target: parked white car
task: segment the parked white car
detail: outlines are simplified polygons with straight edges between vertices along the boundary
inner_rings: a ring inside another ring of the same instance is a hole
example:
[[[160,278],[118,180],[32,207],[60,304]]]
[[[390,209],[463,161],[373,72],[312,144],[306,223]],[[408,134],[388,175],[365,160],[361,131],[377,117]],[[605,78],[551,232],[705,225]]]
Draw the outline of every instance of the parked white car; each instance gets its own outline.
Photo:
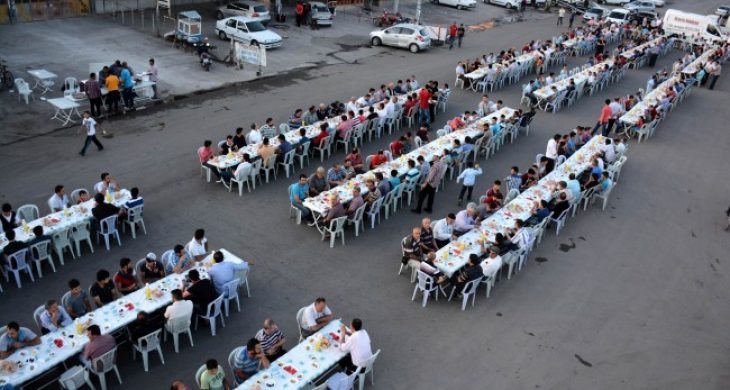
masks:
[[[485,4],[489,3],[490,4],[499,5],[507,8],[510,9],[518,8],[521,1],[522,0],[482,0]]]
[[[600,19],[608,14],[608,10],[604,8],[598,7],[593,7],[586,10],[583,15],[583,20],[587,21],[592,20],[600,20]]]
[[[227,18],[216,22],[216,32],[221,40],[227,40],[231,38],[238,41],[255,45],[260,45],[268,49],[280,47],[282,43],[282,38],[277,34],[269,30],[262,24],[260,20],[239,16]]]
[[[233,16],[243,16],[255,19],[259,18],[262,23],[267,24],[270,20],[270,15],[267,7],[259,2],[244,0],[242,1],[234,1],[219,7],[216,13],[216,16],[218,20]]]
[[[653,3],[656,7],[664,7],[665,5],[665,0],[648,0],[648,1]]]
[[[613,23],[618,25],[622,25],[628,22],[630,18],[631,11],[626,9],[619,8],[611,10],[606,19]]]
[[[628,3],[632,0],[603,0],[602,3],[610,5],[623,5]]]
[[[377,46],[384,45],[404,48],[408,48],[412,53],[416,53],[429,47],[431,43],[429,35],[423,26],[407,23],[397,24],[391,27],[374,31],[369,34],[372,45]]]
[[[476,7],[476,0],[430,0],[434,3],[438,5],[446,5],[456,7],[457,9],[474,8]]]
[[[652,1],[646,0],[639,0],[637,1],[633,1],[625,5],[624,4],[624,8],[632,11],[642,12],[649,11],[655,11],[656,6]]]
[[[318,26],[331,26],[333,23],[333,16],[326,4],[321,2],[310,2],[311,7],[312,11],[311,16],[316,21]]]

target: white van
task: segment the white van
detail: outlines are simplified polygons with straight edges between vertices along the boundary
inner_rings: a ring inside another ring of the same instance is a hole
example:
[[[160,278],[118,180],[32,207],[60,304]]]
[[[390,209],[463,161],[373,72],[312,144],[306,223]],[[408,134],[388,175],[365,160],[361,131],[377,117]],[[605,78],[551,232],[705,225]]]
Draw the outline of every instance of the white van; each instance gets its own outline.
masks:
[[[727,35],[730,34],[730,19],[726,16],[710,15],[706,16],[711,20],[711,22],[715,24],[723,34]]]
[[[719,28],[716,24],[716,20],[706,16],[697,14],[689,13],[673,9],[668,9],[665,14],[663,24],[663,28],[666,34],[670,36],[674,35],[679,36],[683,34],[689,37],[698,35],[705,39],[715,41],[719,40],[728,41],[728,36],[721,32]]]

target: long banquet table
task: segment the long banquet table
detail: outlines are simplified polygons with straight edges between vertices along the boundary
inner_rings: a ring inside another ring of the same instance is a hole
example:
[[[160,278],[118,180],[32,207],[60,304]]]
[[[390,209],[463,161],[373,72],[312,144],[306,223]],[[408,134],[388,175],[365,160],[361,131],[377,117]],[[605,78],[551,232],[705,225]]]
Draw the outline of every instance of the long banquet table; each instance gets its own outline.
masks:
[[[507,118],[511,117],[516,110],[505,107],[500,110],[478,120],[472,125],[464,129],[454,131],[445,135],[402,156],[379,166],[364,174],[358,175],[354,178],[347,181],[341,185],[321,193],[315,197],[309,197],[304,200],[304,206],[316,213],[323,214],[330,208],[330,200],[333,194],[337,194],[342,203],[348,203],[352,198],[352,189],[357,185],[361,190],[363,195],[367,193],[367,189],[365,185],[366,177],[374,177],[376,172],[382,172],[385,177],[390,177],[390,172],[395,169],[402,175],[406,174],[408,170],[408,160],[416,160],[418,156],[423,156],[426,161],[430,162],[435,155],[441,155],[444,149],[451,150],[454,140],[458,139],[463,143],[467,136],[473,137],[483,133],[481,125],[489,122],[493,118],[499,118],[502,114]]]
[[[27,347],[14,352],[6,360],[16,364],[17,369],[14,373],[0,372],[0,384],[9,383],[18,386],[40,375],[81,352],[88,339],[83,330],[92,323],[100,326],[102,334],[110,334],[134,322],[138,312],[143,311],[150,313],[160,309],[172,303],[171,290],[181,288],[187,272],[180,274],[172,274],[149,285],[150,289],[155,292],[147,299],[145,288],[137,290],[95,310],[77,319],[71,324],[57,331],[42,336],[40,345]],[[202,278],[208,278],[207,270],[212,264],[212,252],[196,266]],[[245,262],[225,249],[220,249],[224,256],[224,261],[239,263]]]
[[[563,180],[567,181],[570,173],[574,173],[577,175],[590,165],[591,156],[600,151],[599,145],[603,143],[604,137],[599,135],[590,140],[562,164],[554,169],[551,173],[540,180],[538,184],[524,191],[516,198],[481,223],[478,229],[473,229],[449,244],[437,251],[435,264],[441,271],[450,276],[465,265],[471,253],[481,254],[481,248],[477,241],[481,239],[486,242],[493,242],[497,233],[502,233],[508,228],[513,228],[515,219],[525,220],[530,217],[532,206],[536,201],[543,200],[550,201],[553,197],[555,187],[559,181]]]
[[[27,222],[25,227],[22,225],[14,229],[17,241],[26,242],[30,241],[35,238],[32,229],[36,226],[43,226],[45,234],[50,235],[66,230],[80,223],[93,219],[92,210],[96,204],[94,199],[89,200],[61,211],[52,213],[32,221]],[[110,203],[118,207],[122,207],[125,203],[131,199],[131,195],[128,190],[124,189],[116,192],[111,198],[105,198],[105,203]],[[7,245],[8,241],[4,233],[0,234],[0,251]]]

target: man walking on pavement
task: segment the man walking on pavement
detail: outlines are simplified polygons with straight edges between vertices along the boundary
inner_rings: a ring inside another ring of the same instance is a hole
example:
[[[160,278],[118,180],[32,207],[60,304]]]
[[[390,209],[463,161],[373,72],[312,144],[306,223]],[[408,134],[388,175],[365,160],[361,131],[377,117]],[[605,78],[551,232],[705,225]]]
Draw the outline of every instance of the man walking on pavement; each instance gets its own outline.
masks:
[[[435,194],[435,190],[438,186],[443,175],[446,169],[446,165],[440,161],[440,156],[435,155],[431,163],[432,164],[427,176],[425,183],[421,187],[416,208],[411,210],[413,212],[420,215],[425,198],[428,197],[428,202],[424,210],[428,213],[432,212]]]
[[[455,41],[458,30],[456,23],[457,22],[452,22],[448,29],[449,49],[450,51],[453,47]]]
[[[85,156],[86,149],[92,142],[96,145],[99,151],[103,150],[103,146],[97,138],[95,134],[96,134],[96,122],[90,115],[90,111],[84,111],[83,116],[83,120],[81,125],[81,129],[86,129],[86,139],[83,147],[79,154],[82,156]]]
[[[562,7],[561,6],[558,13],[557,26],[559,26],[563,25],[563,22],[565,14],[565,9]]]
[[[458,46],[460,48],[461,48],[463,39],[465,34],[465,28],[463,23],[461,23],[458,28],[457,30]]]
[[[571,11],[569,19],[569,28],[571,28],[571,30],[577,13],[575,8],[574,7]]]
[[[717,61],[713,61],[712,60],[711,65],[709,72],[710,84],[708,88],[709,90],[713,90],[716,82],[720,76],[721,74],[721,64]]]
[[[607,136],[610,129],[609,126],[609,121],[612,116],[613,111],[610,106],[611,100],[606,98],[604,105],[602,109],[597,122],[594,128],[590,134],[595,135],[598,129],[602,127],[602,135]]]

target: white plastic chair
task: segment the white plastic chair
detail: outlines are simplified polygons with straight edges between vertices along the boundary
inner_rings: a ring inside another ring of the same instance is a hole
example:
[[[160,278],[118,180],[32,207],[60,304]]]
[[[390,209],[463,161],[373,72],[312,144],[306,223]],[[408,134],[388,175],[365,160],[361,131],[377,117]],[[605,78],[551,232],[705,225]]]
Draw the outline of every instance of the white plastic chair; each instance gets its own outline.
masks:
[[[241,346],[240,346],[235,348],[229,353],[227,361],[228,361],[229,368],[231,372],[231,378],[236,378],[234,362],[236,357],[241,351],[245,347]]]
[[[31,254],[32,261],[35,263],[39,278],[42,278],[42,262],[47,261],[50,265],[54,273],[56,272],[56,268],[51,255],[50,249],[51,241],[47,240],[32,244],[29,249]]]
[[[331,135],[324,138],[320,141],[320,144],[315,146],[313,150],[319,153],[321,161],[324,161],[324,156],[326,152],[327,155],[329,159],[330,155],[330,147],[331,143],[332,135]]]
[[[27,248],[18,251],[8,256],[6,264],[3,271],[6,280],[8,280],[8,273],[12,273],[14,275],[18,288],[21,288],[20,272],[23,271],[27,272],[32,282],[34,282],[34,279],[32,271],[29,265],[26,260],[28,252]],[[12,265],[15,263],[15,266]]]
[[[239,287],[245,284],[247,292],[247,297],[251,297],[250,289],[249,287],[248,276],[250,272],[250,268],[248,268],[244,270],[237,271],[236,276],[237,274],[238,278],[239,280],[240,278]]]
[[[139,352],[142,356],[145,372],[149,372],[149,353],[156,350],[162,363],[165,364],[160,342],[160,335],[163,329],[159,329],[138,339],[137,343],[133,345],[132,356],[134,360],[136,356],[136,352]]]
[[[603,202],[602,206],[602,210],[605,211],[610,194],[616,184],[612,183],[610,187],[605,190],[601,192],[594,192],[592,196],[591,195],[590,203],[593,204],[596,199],[601,199]]]
[[[355,237],[359,236],[360,229],[362,226],[363,231],[365,230],[363,218],[367,206],[368,205],[364,204],[356,210],[352,218],[347,219],[348,224],[355,226]]]
[[[345,150],[345,154],[348,154],[349,146],[352,138],[353,130],[354,129],[351,129],[346,132],[344,139],[338,139],[335,144],[335,150],[337,150],[337,146],[341,144],[343,145]]]
[[[229,302],[235,300],[237,307],[238,312],[240,312],[240,303],[238,291],[238,288],[241,282],[241,278],[237,278],[229,282],[224,285],[224,294],[223,292],[224,300],[225,316],[228,317],[229,315]]]
[[[344,227],[347,220],[347,216],[343,216],[331,220],[329,226],[323,228],[322,235],[322,241],[324,241],[328,233],[330,236],[330,248],[333,248],[337,236],[340,235],[341,237],[343,247],[345,244],[345,238]]]
[[[364,390],[365,382],[367,374],[370,374],[371,378],[371,385],[374,386],[374,364],[381,351],[379,348],[371,357],[364,362],[362,368],[361,366],[362,372],[358,373],[359,390]]]
[[[277,156],[276,154],[272,154],[269,158],[267,163],[266,165],[261,167],[261,170],[263,170],[265,175],[265,179],[268,184],[269,181],[269,172],[273,172],[274,179],[277,179],[276,160]]]
[[[90,221],[84,221],[73,226],[69,231],[69,238],[73,240],[76,248],[76,253],[81,256],[81,244],[84,240],[88,245],[89,249],[91,253],[94,253],[93,246],[91,239],[91,225]]]
[[[107,390],[106,379],[106,374],[112,370],[116,373],[119,383],[122,384],[122,380],[116,364],[117,347],[116,347],[97,358],[93,359],[89,368],[90,372],[97,375],[99,378],[102,390]]]
[[[64,97],[69,97],[73,96],[73,94],[79,91],[79,84],[77,79],[73,77],[67,77],[64,81]]]
[[[191,346],[194,346],[193,340],[190,328],[191,324],[191,317],[174,317],[169,319],[168,319],[164,326],[165,331],[164,335],[165,341],[167,333],[171,334],[173,339],[174,347],[176,353],[179,353],[179,335],[183,333],[187,333]]]
[[[556,227],[556,235],[559,235],[560,230],[564,227],[568,213],[571,209],[565,209],[559,216],[555,218],[553,216],[549,217],[551,222],[555,222],[557,226]]]
[[[360,374],[356,371],[349,375],[342,372],[335,373],[334,375],[327,379],[326,383],[329,390],[350,390],[354,388],[354,383],[358,376]]]
[[[300,145],[302,146],[301,153],[299,154],[295,154],[295,157],[298,157],[300,165],[300,168],[303,169],[305,160],[307,161],[307,164],[309,164],[309,153],[311,142],[312,141],[310,141]]]
[[[89,376],[89,371],[84,370],[81,366],[77,365],[72,367],[66,371],[58,378],[59,384],[63,390],[76,390],[82,388],[86,383],[92,390],[96,390],[92,383]]]
[[[27,223],[28,222],[35,220],[39,218],[39,209],[36,205],[30,204],[25,204],[27,205],[20,206],[17,211],[17,214],[20,219],[24,219]]]
[[[72,228],[59,232],[52,234],[52,242],[54,251],[58,257],[61,265],[65,265],[64,261],[64,257],[63,252],[67,249],[75,260],[75,254],[71,242],[72,232]]]
[[[302,321],[304,313],[307,308],[308,307],[302,307],[297,311],[296,316],[296,320],[299,331],[299,339],[298,343],[300,343],[305,339],[302,332]]]
[[[106,249],[110,251],[110,237],[115,236],[119,246],[121,246],[120,236],[118,232],[116,224],[118,216],[116,215],[112,215],[100,221],[100,228],[97,234],[97,243],[99,235],[104,237]]]
[[[210,324],[212,336],[216,336],[216,325],[218,317],[220,317],[221,326],[225,327],[225,322],[224,317],[222,311],[222,306],[225,298],[223,293],[221,295],[209,304],[205,315],[198,314],[195,319],[195,328],[197,331],[199,319],[202,318],[208,320]]]
[[[472,300],[472,307],[474,307],[476,294],[476,290],[481,282],[481,277],[473,280],[466,283],[461,292],[462,296],[462,303],[461,310],[464,311],[468,302],[470,297]],[[451,300],[456,289],[454,286],[448,300]]]
[[[167,274],[169,274],[173,272],[173,267],[174,269],[173,263],[172,263],[176,255],[175,256],[174,250],[166,250],[161,256],[161,260],[166,273]]]
[[[426,307],[429,296],[433,291],[435,294],[435,300],[438,301],[439,291],[439,286],[431,276],[419,270],[417,272],[417,283],[414,289],[412,297],[412,302],[420,290],[423,294],[422,307]]]
[[[199,390],[202,386],[201,385],[201,377],[204,371],[208,370],[207,369],[206,365],[204,363],[196,372],[195,377],[195,381]],[[220,365],[219,368],[220,370]]]
[[[505,205],[509,203],[513,200],[520,195],[520,194],[519,190],[515,189],[511,189],[508,193],[504,200],[503,204]]]
[[[86,194],[90,194],[88,190],[84,188],[81,188],[73,190],[70,197],[72,204],[77,204],[80,197],[80,194],[82,191],[86,193]]]
[[[37,328],[41,334],[43,333],[43,329],[41,320],[41,316],[45,310],[45,305],[40,305],[34,310],[33,314],[33,318],[37,327]]]
[[[380,220],[380,210],[383,203],[384,198],[381,197],[372,203],[370,210],[366,211],[371,223],[371,229],[374,229],[375,225],[376,218],[379,224]]]
[[[286,177],[289,178],[290,174],[290,171],[293,171],[293,161],[296,150],[292,149],[284,155],[283,160],[284,161],[277,163],[280,165],[284,167]]]
[[[127,213],[127,217],[124,221],[122,227],[124,231],[126,225],[129,225],[133,239],[136,239],[136,231],[138,224],[146,236],[146,229],[143,218],[143,209],[144,205],[142,204],[128,209]]]
[[[16,88],[18,92],[19,102],[22,97],[28,106],[29,103],[29,99],[34,99],[31,88],[25,80],[21,78],[17,78],[14,80]]]

